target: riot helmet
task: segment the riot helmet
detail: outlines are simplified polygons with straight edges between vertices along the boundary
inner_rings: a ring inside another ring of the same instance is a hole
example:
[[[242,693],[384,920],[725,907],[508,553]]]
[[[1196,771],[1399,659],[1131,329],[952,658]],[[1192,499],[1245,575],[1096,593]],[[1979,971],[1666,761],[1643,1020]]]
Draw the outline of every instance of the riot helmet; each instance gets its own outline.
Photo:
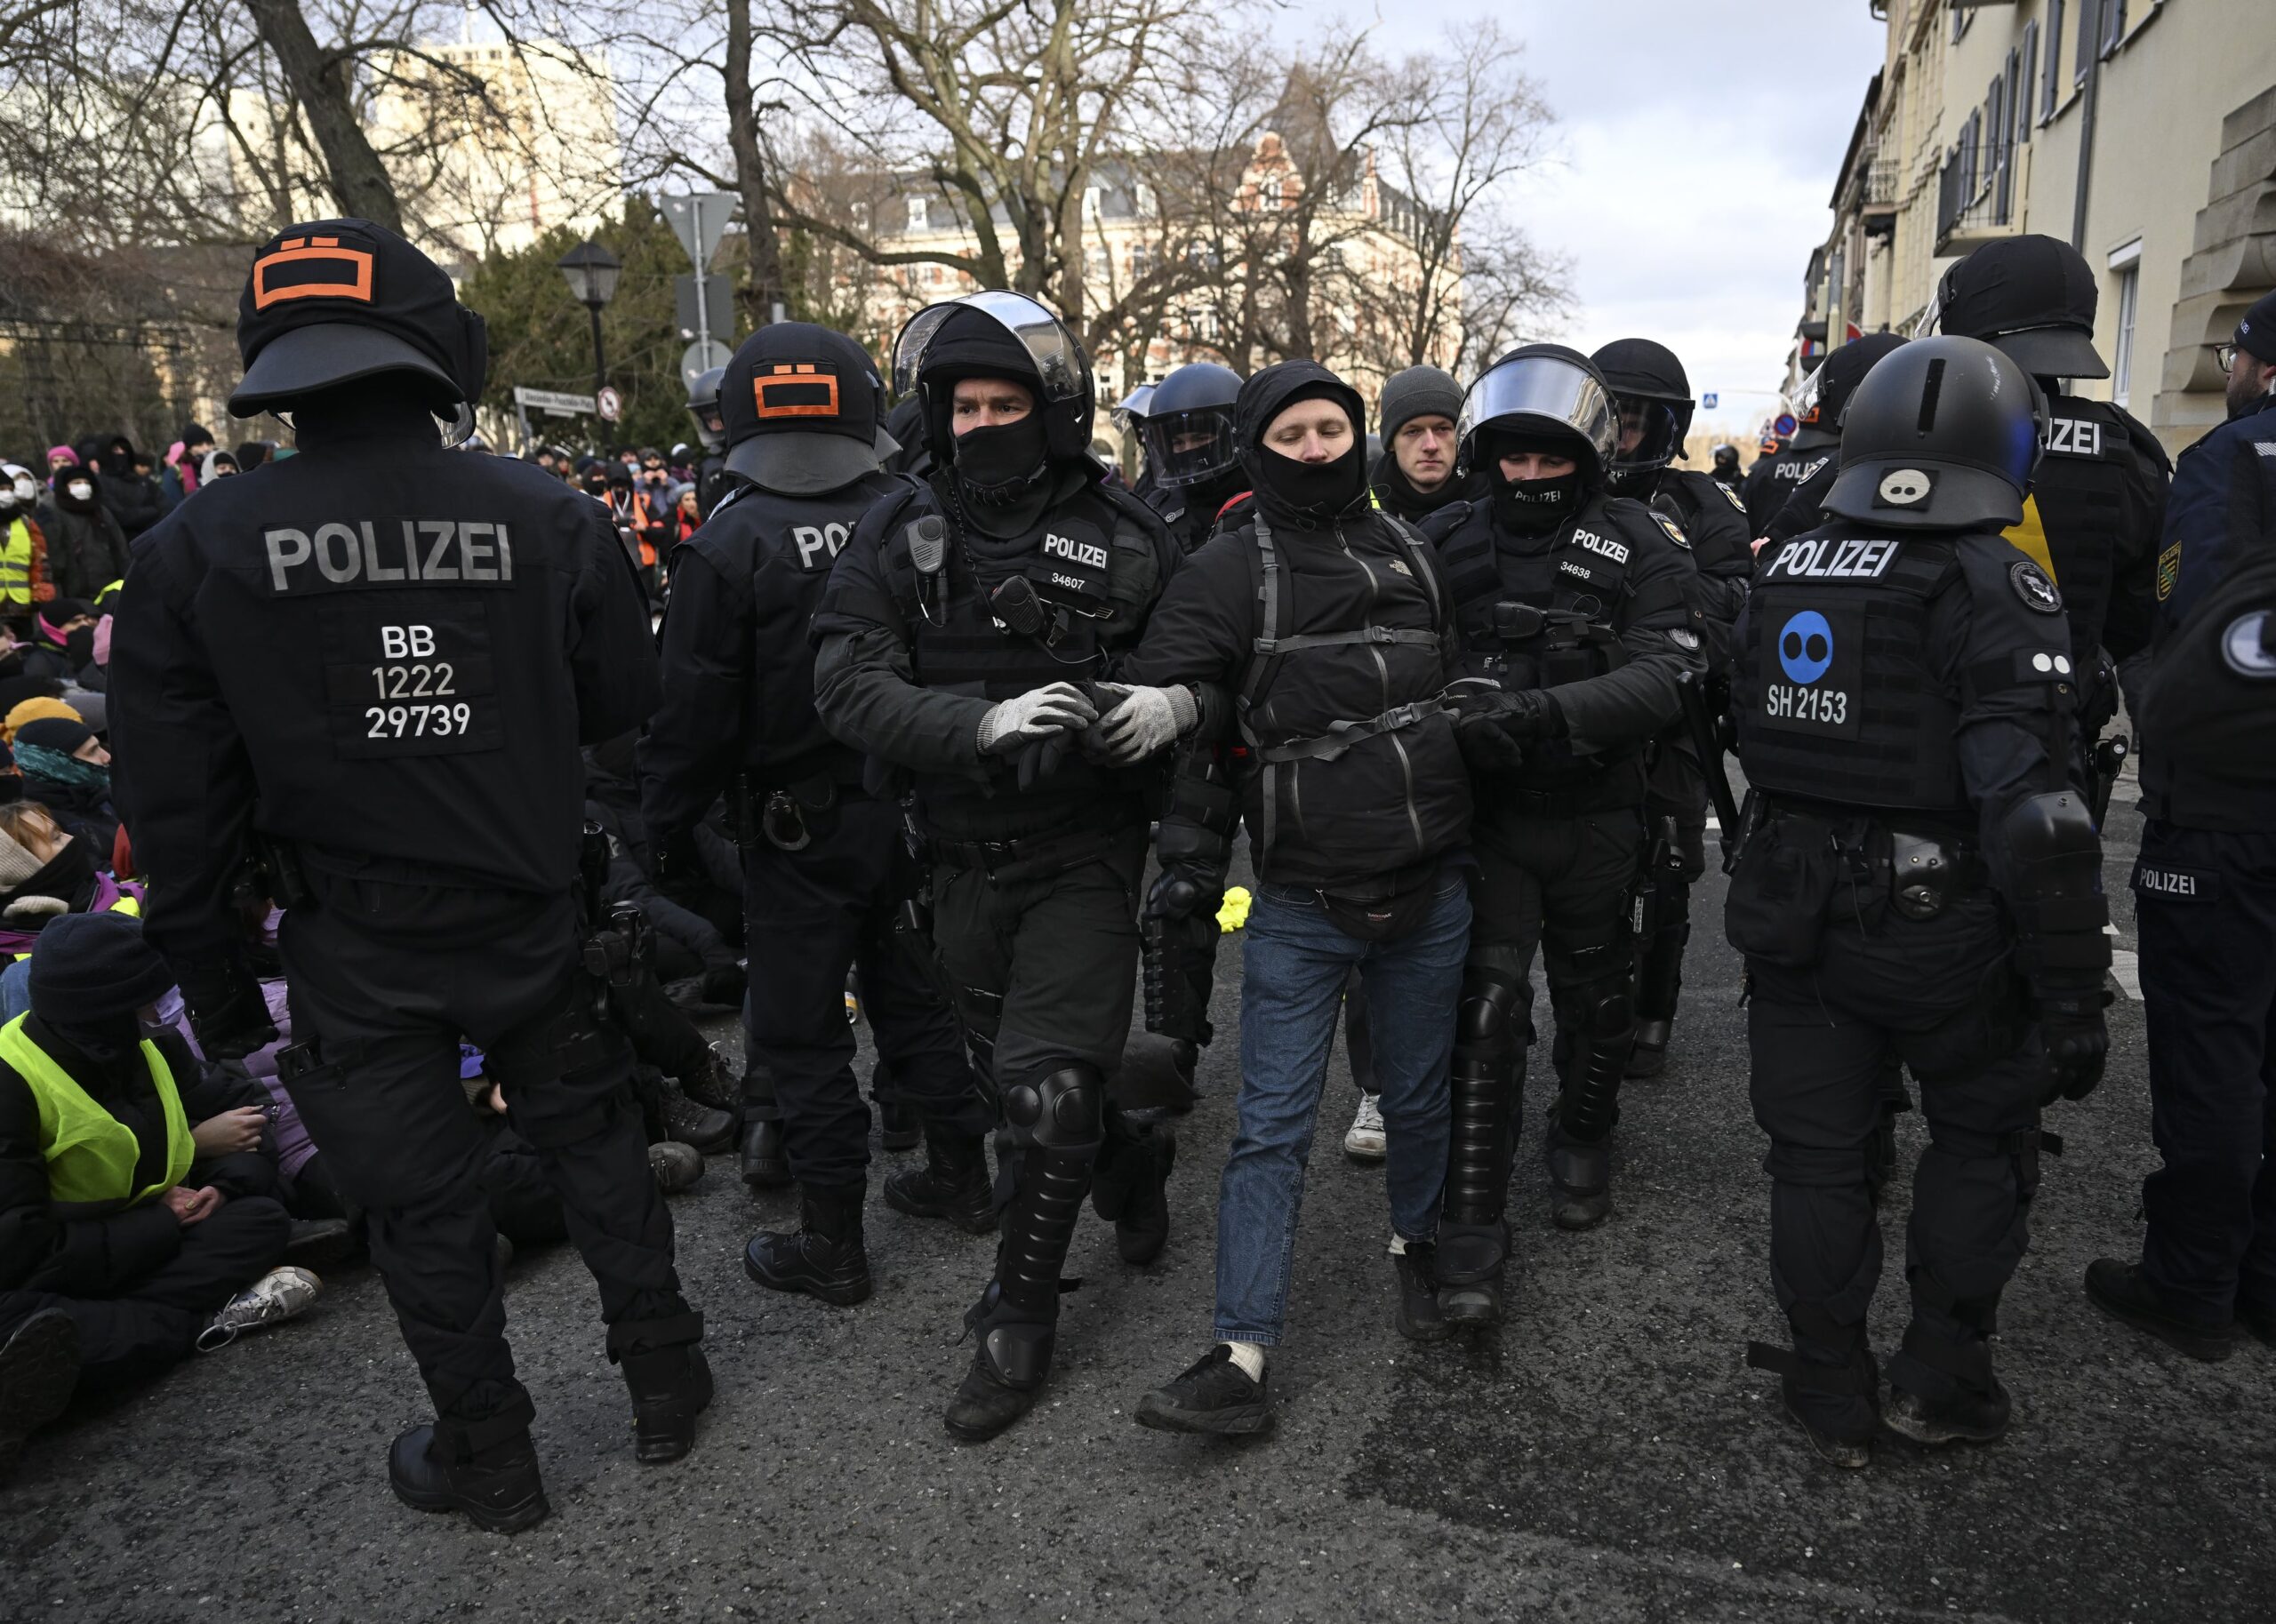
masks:
[[[1457,426],[1460,457],[1458,474],[1480,468],[1495,476],[1491,440],[1515,438],[1558,443],[1578,462],[1583,484],[1591,489],[1603,486],[1617,448],[1618,422],[1605,380],[1589,358],[1562,345],[1534,344],[1519,348],[1494,364],[1468,390]]]
[[[1939,284],[1934,305],[1936,330],[1949,335],[1977,339],[1994,344],[2035,378],[2102,379],[2112,375],[2092,344],[2099,294],[2094,273],[2085,258],[2067,243],[2042,235],[2028,234],[1991,242],[1949,267]]]
[[[720,410],[720,400],[726,368],[715,366],[699,374],[690,388],[687,409],[696,424],[699,440],[707,452],[717,453],[725,444],[725,426]]]
[[[1139,427],[1152,478],[1163,488],[1183,488],[1206,484],[1234,470],[1239,460],[1233,412],[1242,383],[1230,368],[1210,363],[1190,363],[1173,371],[1154,388],[1147,416]]]
[[[1125,433],[1134,432],[1149,413],[1149,404],[1156,388],[1152,383],[1142,382],[1112,408],[1110,416],[1118,430]]]
[[[884,429],[883,383],[868,352],[849,337],[812,324],[783,322],[763,326],[742,342],[727,365],[718,404],[727,444],[725,470],[780,494],[807,495],[841,489],[878,468],[899,446]]]
[[[1049,310],[1031,297],[1005,290],[987,290],[920,309],[903,327],[894,345],[893,384],[896,396],[919,395],[924,402],[926,438],[935,464],[945,467],[955,461],[950,394],[956,380],[998,376],[1022,383],[1034,394],[1034,412],[1042,424],[1045,455],[1050,460],[1070,463],[1086,457],[1096,406],[1088,360],[1073,332]]]
[[[1849,396],[1843,422],[1839,473],[1823,503],[1825,510],[1859,523],[1897,529],[2006,528],[2020,522],[2026,492],[2040,456],[2046,402],[2032,376],[2002,351],[1979,340],[1943,336],[1907,342],[1878,363]]]
[[[1839,444],[1841,416],[1856,387],[1883,357],[1908,340],[1895,333],[1879,332],[1860,337],[1832,350],[1806,381],[1796,400],[1794,410],[1798,428],[1791,443],[1793,449],[1802,451]]]
[[[336,219],[294,224],[265,242],[256,252],[241,299],[236,339],[247,371],[228,403],[232,415],[249,419],[266,410],[285,410],[309,395],[381,374],[398,373],[416,381],[430,412],[461,420],[453,444],[461,443],[472,428],[471,404],[479,397],[486,375],[486,332],[483,318],[459,303],[448,274],[397,234],[364,219]]]
[[[1713,470],[1719,476],[1735,476],[1738,473],[1741,453],[1735,444],[1727,442],[1717,444],[1711,451]]]
[[[1609,481],[1615,488],[1648,486],[1652,476],[1682,456],[1695,404],[1680,359],[1664,346],[1647,339],[1624,339],[1602,347],[1591,358],[1612,393],[1618,419],[1618,433]]]

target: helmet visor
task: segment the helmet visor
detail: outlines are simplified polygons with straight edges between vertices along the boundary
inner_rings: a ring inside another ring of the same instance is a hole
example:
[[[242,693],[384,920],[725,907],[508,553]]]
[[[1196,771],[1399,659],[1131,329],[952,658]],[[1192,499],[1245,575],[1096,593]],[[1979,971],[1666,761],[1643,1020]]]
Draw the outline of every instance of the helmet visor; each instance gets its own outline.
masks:
[[[1141,437],[1157,483],[1165,487],[1182,487],[1200,484],[1230,471],[1238,462],[1232,413],[1224,408],[1206,408],[1146,418],[1140,424]]]
[[[1616,419],[1611,398],[1598,378],[1588,370],[1556,356],[1535,355],[1516,357],[1494,368],[1476,380],[1465,398],[1457,428],[1466,460],[1470,460],[1476,431],[1492,426],[1522,432],[1528,425],[1567,429],[1580,436],[1594,450],[1600,467],[1609,465],[1617,438]]]
[[[1025,349],[1041,383],[1046,403],[1078,399],[1085,391],[1085,369],[1070,333],[1054,316],[1038,302],[1022,294],[1002,291],[982,291],[920,310],[903,326],[894,348],[894,380],[896,395],[914,392],[926,348],[948,318],[961,309],[977,310],[994,320]]]
[[[1667,467],[1679,449],[1680,423],[1677,409],[1664,400],[1636,396],[1615,396],[1619,435],[1613,466],[1616,472],[1640,471]]]

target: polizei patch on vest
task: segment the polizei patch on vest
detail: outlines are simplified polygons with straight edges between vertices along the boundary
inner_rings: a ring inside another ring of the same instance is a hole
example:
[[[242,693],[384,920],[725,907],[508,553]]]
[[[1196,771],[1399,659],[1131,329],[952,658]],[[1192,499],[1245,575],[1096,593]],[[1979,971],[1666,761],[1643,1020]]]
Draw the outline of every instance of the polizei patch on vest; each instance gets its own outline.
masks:
[[[302,527],[273,525],[262,530],[268,588],[274,596],[429,586],[508,588],[514,582],[514,558],[508,526],[501,522],[436,518],[381,518],[321,522]]]
[[[2062,612],[2063,604],[2059,592],[2054,583],[2035,563],[2024,559],[2011,565],[2008,573],[2012,588],[2026,608],[2039,613],[2054,614]]]
[[[1629,559],[1630,550],[1625,544],[1594,533],[1584,529],[1576,529],[1573,538],[1575,543],[1586,549],[1608,558],[1616,563],[1623,564]]]
[[[2131,886],[2141,896],[2179,903],[2208,903],[2217,899],[2220,876],[2216,871],[2177,868],[2138,859],[2131,876]]]
[[[1881,577],[1898,556],[1900,543],[1889,539],[1837,539],[1822,537],[1799,539],[1783,543],[1765,572],[1767,578],[1802,580],[1871,580]]]

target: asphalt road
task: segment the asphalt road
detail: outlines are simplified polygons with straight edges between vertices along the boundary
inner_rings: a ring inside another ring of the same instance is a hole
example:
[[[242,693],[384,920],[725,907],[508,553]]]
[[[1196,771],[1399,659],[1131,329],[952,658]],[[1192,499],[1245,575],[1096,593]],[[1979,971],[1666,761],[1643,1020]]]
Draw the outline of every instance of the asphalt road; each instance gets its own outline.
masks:
[[[721,1393],[693,1456],[667,1468],[635,1465],[621,1383],[603,1356],[589,1280],[567,1248],[517,1262],[507,1295],[519,1364],[534,1393],[553,1516],[513,1540],[400,1508],[384,1480],[386,1443],[425,1403],[374,1276],[342,1274],[310,1316],[196,1361],[132,1399],[80,1412],[34,1442],[0,1499],[0,1620],[853,1619],[1801,1619],[2223,1620],[2270,1617],[2276,1355],[2252,1343],[2224,1365],[2200,1366],[2103,1318],[2079,1291],[2088,1260],[2137,1245],[2137,1180],[2151,1166],[2139,1003],[2117,1005],[2111,1081],[2055,1117],[2070,1153],[2049,1165],[2034,1212],[2033,1250],[2003,1305],[2000,1364],[2018,1411],[2007,1442],[1843,1473],[1816,1462],[1777,1409],[1775,1379],[1743,1367],[1743,1343],[1781,1331],[1767,1280],[1762,1141],[1748,1114],[1738,963],[1719,938],[1720,879],[1699,897],[1685,1013],[1670,1075],[1625,1097],[1612,1222],[1582,1237],[1551,1228],[1536,1141],[1543,1088],[1535,1081],[1512,1208],[1518,1262],[1511,1323],[1485,1345],[1411,1348],[1392,1331],[1381,1176],[1339,1154],[1353,1098],[1339,1058],[1324,1107],[1284,1348],[1272,1364],[1278,1433],[1241,1445],[1166,1437],[1132,1425],[1134,1401],[1201,1351],[1208,1326],[1215,1176],[1231,1123],[1237,977],[1225,976],[1202,1103],[1182,1124],[1170,1250],[1150,1270],[1126,1269],[1094,1220],[1078,1233],[1054,1381],[1037,1412],[989,1446],[953,1444],[938,1411],[967,1360],[958,1318],[989,1270],[991,1243],[870,1208],[875,1298],[852,1311],[766,1294],[744,1278],[739,1253],[752,1228],[790,1221],[792,1200],[748,1195],[725,1158],[674,1205],[687,1286],[705,1313]],[[1874,1319],[1884,1355],[1902,1333],[1902,1182],[1889,1204],[1890,1263]],[[2132,940],[2124,879],[2139,820],[2122,812],[2112,828],[2111,885],[2123,951]]]

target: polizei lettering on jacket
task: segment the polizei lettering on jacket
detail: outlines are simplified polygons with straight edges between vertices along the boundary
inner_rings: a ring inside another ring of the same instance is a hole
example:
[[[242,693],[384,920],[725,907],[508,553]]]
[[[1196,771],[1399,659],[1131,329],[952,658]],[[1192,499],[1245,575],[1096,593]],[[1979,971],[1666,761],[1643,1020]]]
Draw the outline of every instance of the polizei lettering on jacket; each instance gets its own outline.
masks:
[[[1877,579],[1884,573],[1898,555],[1898,543],[1891,540],[1874,540],[1817,538],[1793,540],[1783,544],[1767,572],[1767,577],[1791,579]]]
[[[1597,535],[1583,529],[1575,529],[1574,539],[1581,547],[1604,556],[1617,564],[1625,564],[1629,556],[1629,548],[1625,544]]]
[[[1088,570],[1103,572],[1109,565],[1108,549],[1102,544],[1072,539],[1046,532],[1041,548],[1046,556],[1061,558]]]
[[[307,527],[268,526],[262,532],[269,586],[273,595],[292,595],[430,584],[503,588],[513,581],[513,554],[507,524],[499,522],[444,519],[384,518],[325,522]]]
[[[2049,453],[2098,457],[2102,454],[2102,423],[2094,420],[2052,418],[2049,421],[2045,448]]]

